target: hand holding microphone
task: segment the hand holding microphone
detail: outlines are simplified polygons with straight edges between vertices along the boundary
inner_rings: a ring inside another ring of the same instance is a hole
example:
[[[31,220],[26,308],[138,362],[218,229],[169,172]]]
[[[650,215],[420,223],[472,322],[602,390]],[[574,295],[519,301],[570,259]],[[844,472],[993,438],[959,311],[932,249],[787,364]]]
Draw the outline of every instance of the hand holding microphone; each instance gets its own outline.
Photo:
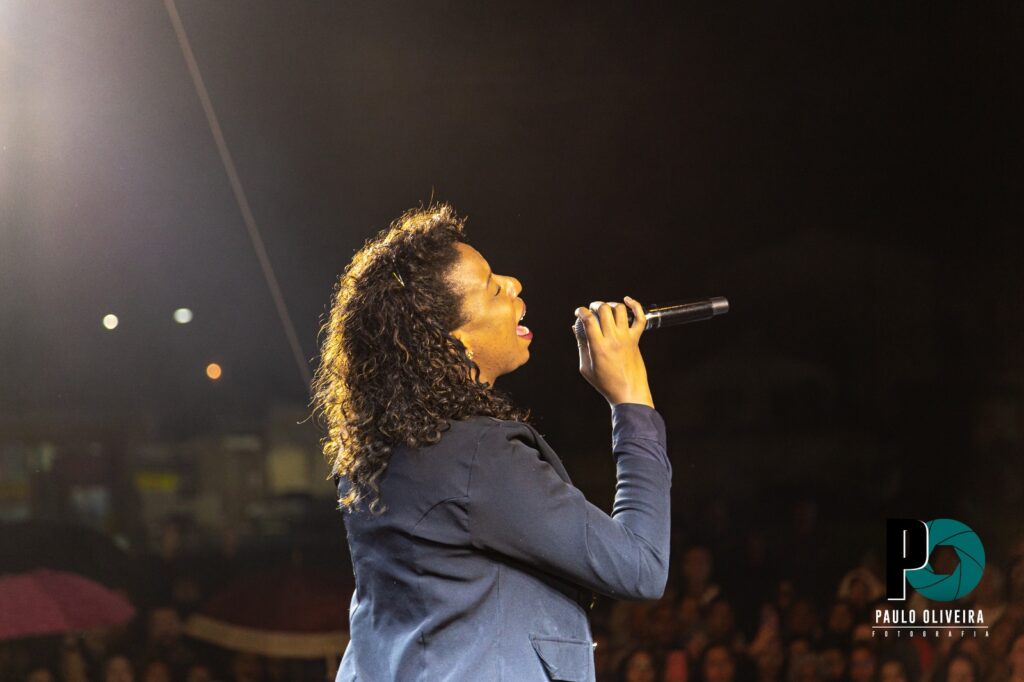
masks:
[[[573,327],[578,342],[580,357],[580,373],[612,406],[623,403],[638,403],[654,407],[648,381],[646,368],[638,346],[639,340],[645,329],[647,319],[643,307],[631,297],[626,296],[623,303],[592,302],[589,309],[581,307],[576,310],[577,320]],[[632,313],[633,321],[628,319]]]
[[[725,314],[729,312],[729,301],[724,297],[713,297],[708,299],[694,302],[685,302],[677,301],[661,304],[652,304],[645,308],[646,319],[645,328],[649,330],[657,329],[710,319],[716,316]],[[582,321],[577,321],[577,333],[582,333]],[[630,324],[634,320],[631,311],[627,311]]]
[[[580,308],[576,310],[577,320],[573,326],[580,350],[580,373],[613,405],[625,402],[634,402],[653,406],[645,367],[638,346],[640,336],[646,329],[658,329],[708,319],[729,312],[729,301],[721,296],[695,302],[675,302],[650,306],[646,309],[628,295],[623,303],[594,301],[588,309]]]

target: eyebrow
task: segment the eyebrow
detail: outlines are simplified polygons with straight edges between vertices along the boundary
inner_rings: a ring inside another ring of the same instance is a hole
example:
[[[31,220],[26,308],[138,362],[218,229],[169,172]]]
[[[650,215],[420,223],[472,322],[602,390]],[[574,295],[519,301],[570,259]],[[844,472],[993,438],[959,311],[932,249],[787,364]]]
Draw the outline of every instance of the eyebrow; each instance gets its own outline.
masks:
[[[486,281],[485,284],[485,288],[489,288],[489,285],[491,281],[493,273],[493,271],[490,271]]]

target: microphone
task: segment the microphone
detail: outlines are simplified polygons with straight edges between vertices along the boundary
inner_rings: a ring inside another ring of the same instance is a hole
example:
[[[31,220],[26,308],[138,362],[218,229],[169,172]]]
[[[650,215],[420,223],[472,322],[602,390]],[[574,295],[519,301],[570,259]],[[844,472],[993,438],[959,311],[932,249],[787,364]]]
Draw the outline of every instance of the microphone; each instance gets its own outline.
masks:
[[[713,297],[708,299],[694,302],[683,302],[677,301],[661,304],[653,304],[643,307],[646,318],[645,331],[710,319],[716,316],[726,314],[729,310],[729,301],[724,297]],[[584,324],[582,319],[577,319],[574,330],[577,335],[584,333]],[[634,317],[632,310],[627,307],[627,312],[629,324],[633,323]],[[621,302],[617,305],[626,305]]]

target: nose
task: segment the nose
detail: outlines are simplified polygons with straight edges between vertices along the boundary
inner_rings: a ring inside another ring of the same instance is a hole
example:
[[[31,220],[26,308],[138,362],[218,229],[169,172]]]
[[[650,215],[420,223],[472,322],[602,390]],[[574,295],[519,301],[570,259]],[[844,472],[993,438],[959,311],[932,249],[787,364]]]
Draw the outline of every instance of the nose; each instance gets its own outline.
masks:
[[[511,289],[513,296],[518,296],[522,289],[522,285],[518,279],[514,277],[510,276],[506,276],[506,290]]]

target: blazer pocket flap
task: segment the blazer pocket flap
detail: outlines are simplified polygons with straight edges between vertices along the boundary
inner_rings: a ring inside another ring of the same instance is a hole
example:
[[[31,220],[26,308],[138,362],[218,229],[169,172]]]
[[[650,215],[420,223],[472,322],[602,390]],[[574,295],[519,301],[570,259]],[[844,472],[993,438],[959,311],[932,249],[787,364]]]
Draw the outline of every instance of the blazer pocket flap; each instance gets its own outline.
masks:
[[[588,641],[546,637],[531,635],[530,640],[546,671],[551,679],[563,682],[589,682],[592,654],[592,644]]]

